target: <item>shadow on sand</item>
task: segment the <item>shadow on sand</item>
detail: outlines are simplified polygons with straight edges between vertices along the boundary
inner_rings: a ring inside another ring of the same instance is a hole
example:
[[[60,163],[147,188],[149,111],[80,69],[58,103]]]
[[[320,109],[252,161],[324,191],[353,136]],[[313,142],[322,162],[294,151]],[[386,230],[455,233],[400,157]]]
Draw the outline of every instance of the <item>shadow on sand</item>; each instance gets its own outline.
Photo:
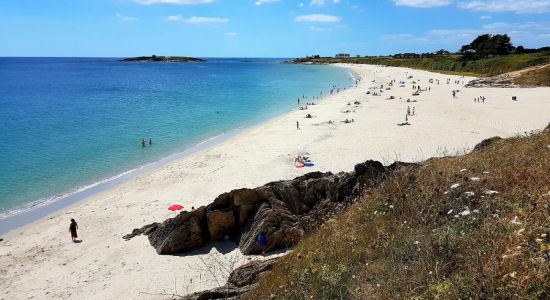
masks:
[[[227,242],[214,242],[210,243],[207,245],[195,250],[190,251],[185,253],[173,254],[175,256],[179,256],[181,257],[199,255],[206,254],[210,253],[213,249],[215,249],[221,254],[227,254],[238,248],[238,245],[233,242],[229,241]]]
[[[195,250],[190,251],[185,253],[173,254],[173,256],[185,257],[187,256],[202,255],[211,253],[214,248],[218,253],[223,255],[228,254],[232,252],[237,249],[240,253],[240,251],[237,244],[231,241],[224,242],[218,241],[216,242],[212,242],[207,245]],[[281,249],[274,251],[270,251],[263,253],[249,256],[253,256],[270,257],[274,255],[282,255],[293,248],[284,248],[286,249]]]

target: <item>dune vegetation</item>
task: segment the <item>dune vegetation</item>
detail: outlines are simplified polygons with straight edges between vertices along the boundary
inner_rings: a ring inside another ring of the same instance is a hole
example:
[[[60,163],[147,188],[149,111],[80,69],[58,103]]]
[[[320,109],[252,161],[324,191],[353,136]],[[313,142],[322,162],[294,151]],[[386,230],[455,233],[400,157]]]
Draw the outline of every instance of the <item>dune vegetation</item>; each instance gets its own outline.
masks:
[[[427,160],[416,167],[394,172],[376,187],[366,191],[360,200],[305,239],[289,254],[279,260],[271,272],[264,276],[253,291],[245,295],[244,299],[488,299],[549,299],[550,292],[550,129],[511,138],[489,140],[469,154]]]
[[[515,54],[503,56],[498,56],[474,60],[463,60],[461,55],[443,55],[426,58],[410,58],[376,57],[342,58],[343,59],[318,57],[299,58],[293,62],[300,63],[349,63],[366,64],[383,65],[399,67],[404,67],[457,75],[477,76],[481,77],[488,76],[493,76],[505,73],[520,70],[529,67],[542,64],[550,63],[550,51],[544,52],[520,54]]]
[[[539,68],[523,73],[517,78],[514,81],[515,84],[527,86],[527,85],[532,86],[550,86],[550,64],[546,65],[546,66]]]

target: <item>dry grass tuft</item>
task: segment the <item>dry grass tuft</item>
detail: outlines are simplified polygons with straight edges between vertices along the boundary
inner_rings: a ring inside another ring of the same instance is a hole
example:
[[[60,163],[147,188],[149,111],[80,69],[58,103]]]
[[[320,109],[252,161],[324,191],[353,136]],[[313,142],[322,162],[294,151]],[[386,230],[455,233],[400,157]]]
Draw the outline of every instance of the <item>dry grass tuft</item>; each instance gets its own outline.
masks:
[[[281,259],[272,272],[261,280],[257,289],[242,298],[247,299],[268,299],[274,295],[278,299],[398,299],[514,298],[549,299],[550,292],[550,131],[525,136],[501,140],[484,149],[462,156],[429,160],[416,170],[406,170],[398,172],[375,188],[366,192],[363,199],[339,216],[325,224],[319,231],[301,242],[292,253]]]
[[[546,66],[521,74],[520,77],[514,80],[514,83],[524,86],[550,86],[550,65],[546,65]]]

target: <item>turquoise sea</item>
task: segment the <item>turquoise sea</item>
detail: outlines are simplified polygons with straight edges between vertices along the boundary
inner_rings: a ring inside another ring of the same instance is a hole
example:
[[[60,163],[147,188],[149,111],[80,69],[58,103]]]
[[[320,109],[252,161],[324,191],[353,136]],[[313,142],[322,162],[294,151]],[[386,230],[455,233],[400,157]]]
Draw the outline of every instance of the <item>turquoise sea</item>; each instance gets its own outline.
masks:
[[[321,90],[325,95],[333,84],[342,87],[351,85],[348,69],[327,66],[295,65],[279,63],[284,59],[225,59],[207,58],[207,63],[155,63],[121,62],[116,58],[0,58],[0,219],[39,203],[45,203],[77,190],[184,150],[202,141],[226,132],[253,125],[297,107],[297,97],[318,95]],[[152,139],[152,146],[140,147],[141,138]]]

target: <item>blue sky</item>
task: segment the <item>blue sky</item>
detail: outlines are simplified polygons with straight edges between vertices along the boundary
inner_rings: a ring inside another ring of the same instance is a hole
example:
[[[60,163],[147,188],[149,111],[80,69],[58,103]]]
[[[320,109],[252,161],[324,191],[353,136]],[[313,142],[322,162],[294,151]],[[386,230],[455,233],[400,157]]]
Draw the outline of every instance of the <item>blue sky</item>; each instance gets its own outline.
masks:
[[[295,57],[313,54],[330,55],[340,52],[367,55],[433,51],[443,48],[453,51],[482,33],[507,33],[511,35],[515,45],[521,44],[527,47],[550,46],[550,0],[305,0],[301,1],[287,0],[20,0],[0,0],[0,56],[70,56],[115,57],[143,55],[179,55],[209,57]]]

